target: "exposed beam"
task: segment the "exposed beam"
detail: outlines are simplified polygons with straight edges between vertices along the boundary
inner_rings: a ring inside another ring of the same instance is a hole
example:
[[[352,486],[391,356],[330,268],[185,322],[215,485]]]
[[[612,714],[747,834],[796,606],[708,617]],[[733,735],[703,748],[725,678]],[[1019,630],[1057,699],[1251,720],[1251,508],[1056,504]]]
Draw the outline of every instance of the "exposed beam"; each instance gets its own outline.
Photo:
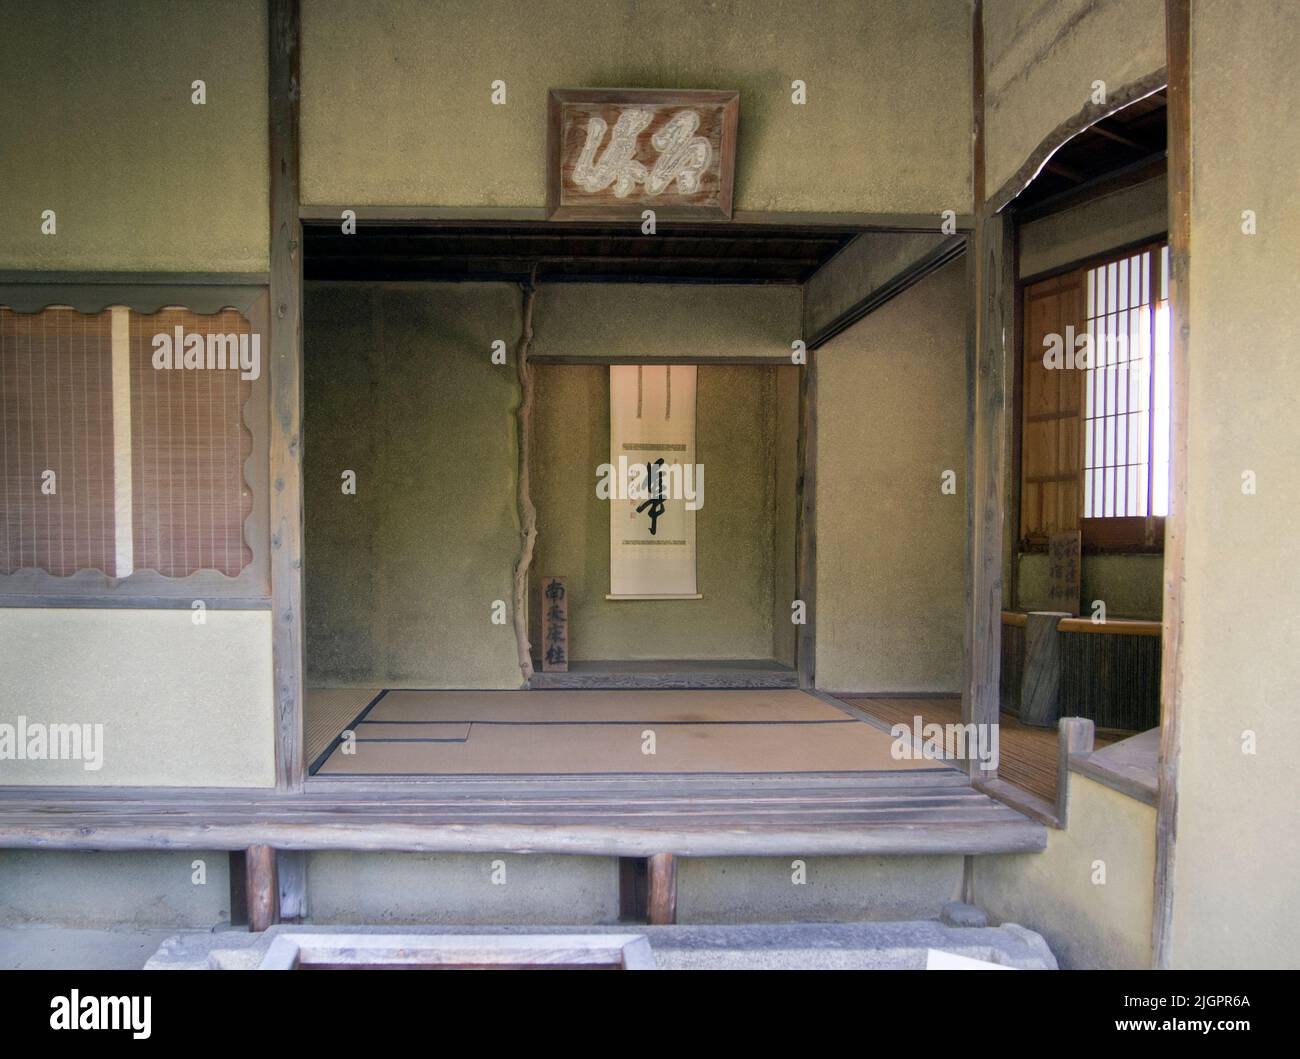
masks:
[[[1044,165],[1043,170],[1054,174],[1072,182],[1077,185],[1084,183],[1086,178],[1081,174],[1075,170],[1054,161],[1049,161]]]
[[[809,350],[816,349],[965,251],[965,237],[958,235],[945,235],[933,231],[929,233],[888,234],[864,234],[857,237],[813,274],[805,283],[803,335]]]
[[[454,207],[388,206],[359,204],[310,204],[301,206],[298,214],[305,223],[341,224],[342,210],[355,210],[358,226],[373,224],[413,224],[453,226],[469,224],[515,228],[531,224],[548,231],[562,232],[571,226],[576,230],[591,227],[591,222],[547,221],[545,207]],[[759,211],[736,211],[730,221],[719,221],[716,225],[720,235],[735,229],[827,228],[858,232],[877,231],[923,232],[936,230],[940,210],[925,213],[783,213]],[[701,222],[660,221],[660,232],[681,227],[696,231]],[[975,218],[970,214],[958,214],[955,221],[958,232],[972,230]],[[630,234],[639,230],[641,221],[635,218],[623,226]]]
[[[1077,187],[1068,189],[1023,207],[1018,204],[1013,204],[1019,224],[1026,224],[1049,214],[1062,211],[1114,192],[1165,176],[1167,169],[1165,151],[1138,160],[1119,169],[1100,175]]]
[[[1089,102],[1078,112],[1062,122],[1043,139],[1025,162],[990,199],[988,204],[993,211],[1001,211],[1027,187],[1053,156],[1065,143],[1100,120],[1113,114],[1139,99],[1146,98],[1164,89],[1168,79],[1167,71],[1163,67],[1115,91],[1101,104]]]
[[[1149,153],[1149,148],[1133,140],[1114,131],[1108,126],[1115,121],[1113,116],[1096,123],[1092,128],[1092,132],[1121,145],[1140,151],[1144,154]]]

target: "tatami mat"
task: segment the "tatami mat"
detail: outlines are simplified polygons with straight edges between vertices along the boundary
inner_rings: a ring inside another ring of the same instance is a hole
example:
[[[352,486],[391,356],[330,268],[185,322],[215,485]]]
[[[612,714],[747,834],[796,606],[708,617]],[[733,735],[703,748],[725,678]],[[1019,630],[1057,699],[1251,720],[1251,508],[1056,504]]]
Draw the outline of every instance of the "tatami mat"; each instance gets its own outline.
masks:
[[[319,757],[342,730],[353,721],[379,693],[381,689],[307,689],[304,713],[304,739],[305,759],[309,765]]]
[[[790,689],[747,689],[739,690],[672,690],[448,691],[390,690],[367,716],[368,721],[473,722],[500,721],[551,722],[591,722],[628,721],[685,722],[846,720],[849,714],[802,691]]]
[[[930,760],[894,760],[890,735],[804,692],[781,690],[744,691],[387,692],[356,727],[355,754],[336,749],[317,773],[323,776],[362,775],[486,775],[688,773],[793,773],[879,771],[935,768]],[[653,732],[655,753],[645,753],[648,732]]]

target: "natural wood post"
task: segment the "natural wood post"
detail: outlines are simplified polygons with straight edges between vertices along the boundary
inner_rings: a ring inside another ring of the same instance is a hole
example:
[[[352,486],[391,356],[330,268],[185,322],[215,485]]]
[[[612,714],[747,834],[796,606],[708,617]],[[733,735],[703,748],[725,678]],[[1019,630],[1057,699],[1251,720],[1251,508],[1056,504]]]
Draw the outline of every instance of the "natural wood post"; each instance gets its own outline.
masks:
[[[677,895],[677,864],[675,855],[670,853],[652,855],[648,860],[648,921],[650,925],[670,925],[676,923]]]
[[[974,252],[970,259],[974,322],[968,354],[968,471],[967,512],[969,543],[966,586],[965,677],[963,684],[963,722],[987,726],[999,724],[1001,649],[1003,519],[1007,402],[1006,376],[1013,287],[1012,222],[982,207],[973,241]],[[986,781],[996,778],[996,773],[980,769],[979,778]],[[981,763],[972,758],[970,768],[973,776]]]
[[[246,878],[246,893],[249,931],[260,932],[279,922],[279,885],[275,848],[265,845],[252,845],[245,852]]]
[[[1061,720],[1060,690],[1062,670],[1060,620],[1071,615],[1058,611],[1040,611],[1026,614],[1025,647],[1022,675],[1019,717],[1022,723],[1042,727],[1053,727]]]
[[[516,489],[517,510],[520,523],[520,550],[514,567],[513,586],[513,615],[518,661],[523,683],[526,687],[534,672],[527,626],[527,583],[536,541],[536,510],[531,497],[531,454],[532,420],[535,397],[532,374],[528,362],[529,349],[533,336],[533,318],[537,287],[536,282],[537,268],[534,264],[527,282],[521,285],[522,304],[521,311],[522,319],[521,332],[515,348],[516,373],[520,391],[520,403],[516,411],[516,423],[518,462]]]
[[[273,604],[273,671],[277,734],[275,760],[276,786],[282,790],[300,790],[303,782],[302,717],[303,652],[302,565],[303,520],[301,450],[302,391],[302,265],[299,208],[299,0],[272,0],[269,9],[270,272],[270,345],[271,427],[269,449],[270,474],[271,584]]]
[[[1095,743],[1095,726],[1091,719],[1076,717],[1067,717],[1059,719],[1058,732],[1058,752],[1056,798],[1056,813],[1058,827],[1064,829],[1068,822],[1068,802],[1070,759],[1071,754],[1092,753]]]

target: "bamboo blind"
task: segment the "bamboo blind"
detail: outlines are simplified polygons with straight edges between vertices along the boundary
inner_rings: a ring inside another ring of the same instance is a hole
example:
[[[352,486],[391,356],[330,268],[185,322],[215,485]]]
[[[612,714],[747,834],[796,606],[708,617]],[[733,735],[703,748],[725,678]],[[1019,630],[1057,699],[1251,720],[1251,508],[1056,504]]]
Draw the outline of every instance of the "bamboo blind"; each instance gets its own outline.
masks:
[[[252,560],[243,535],[244,522],[252,510],[252,494],[241,473],[252,450],[252,435],[242,421],[242,410],[253,386],[234,369],[158,370],[153,367],[153,335],[172,334],[178,326],[187,334],[249,334],[249,324],[234,310],[206,316],[171,308],[149,317],[132,314],[130,335],[132,488],[132,539],[136,567],[156,570],[170,577],[183,577],[202,569],[213,569],[233,577]]]
[[[128,314],[121,370],[115,378],[113,321],[125,308],[86,314],[62,307],[24,315],[0,307],[0,475],[3,479],[3,514],[0,518],[0,575],[36,568],[61,577],[89,568],[117,578],[145,568],[178,578],[209,568],[233,577],[253,560],[243,529],[254,500],[243,469],[252,449],[252,435],[241,416],[254,384],[235,369],[160,370],[153,367],[154,336],[182,327],[185,333],[250,335],[250,325],[234,310],[204,316],[173,308],[152,315]],[[41,489],[53,471],[53,491]]]
[[[89,315],[58,307],[34,314],[19,314],[0,307],[0,463],[3,479],[3,544],[0,548],[0,573],[35,567],[61,577],[89,568],[112,575],[115,569],[114,442],[112,419],[112,363],[110,311]]]

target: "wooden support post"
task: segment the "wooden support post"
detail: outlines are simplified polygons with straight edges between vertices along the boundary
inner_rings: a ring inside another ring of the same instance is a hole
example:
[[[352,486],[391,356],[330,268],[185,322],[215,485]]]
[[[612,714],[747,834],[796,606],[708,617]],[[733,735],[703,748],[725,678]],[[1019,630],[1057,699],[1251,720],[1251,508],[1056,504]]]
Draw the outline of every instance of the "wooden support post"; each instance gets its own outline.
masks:
[[[1056,800],[1057,827],[1065,829],[1068,821],[1068,802],[1070,763],[1071,754],[1092,753],[1095,743],[1095,726],[1091,718],[1068,717],[1059,719]]]
[[[676,923],[677,905],[677,864],[675,855],[670,853],[652,855],[648,861],[648,921],[650,925],[670,925]]]
[[[271,306],[270,345],[271,420],[270,445],[271,584],[273,604],[273,672],[277,735],[275,759],[276,786],[282,790],[301,790],[304,777],[302,734],[303,636],[302,589],[302,542],[303,538],[301,444],[302,396],[302,270],[299,210],[299,0],[271,0],[269,11],[269,99],[271,262],[270,290]]]
[[[1189,343],[1190,320],[1189,283],[1192,184],[1190,74],[1191,50],[1191,0],[1165,0],[1168,65],[1168,202],[1170,273],[1169,277],[1171,401],[1170,479],[1169,512],[1165,520],[1164,579],[1161,691],[1161,727],[1158,763],[1158,789],[1152,947],[1154,968],[1165,969],[1172,965],[1173,878],[1178,817],[1178,765],[1180,749],[1183,684],[1182,656],[1187,506]]]
[[[999,723],[1003,548],[1003,520],[1007,399],[1006,378],[1009,353],[1012,291],[1012,221],[1007,217],[982,208],[975,235],[971,277],[975,319],[968,356],[968,459],[969,483],[967,511],[969,542],[966,592],[967,604],[963,701],[963,722],[989,726]],[[996,771],[979,770],[979,778],[986,781],[996,778]],[[981,763],[972,758],[972,775]]]
[[[279,922],[279,885],[275,848],[264,845],[252,845],[245,852],[246,878],[246,894],[249,930],[253,932],[260,932]]]
[[[796,523],[796,598],[804,604],[803,623],[797,627],[796,660],[799,688],[810,690],[816,687],[816,519],[815,504],[817,445],[817,384],[814,353],[806,350],[807,362],[800,370],[799,432],[797,450],[798,473]]]

